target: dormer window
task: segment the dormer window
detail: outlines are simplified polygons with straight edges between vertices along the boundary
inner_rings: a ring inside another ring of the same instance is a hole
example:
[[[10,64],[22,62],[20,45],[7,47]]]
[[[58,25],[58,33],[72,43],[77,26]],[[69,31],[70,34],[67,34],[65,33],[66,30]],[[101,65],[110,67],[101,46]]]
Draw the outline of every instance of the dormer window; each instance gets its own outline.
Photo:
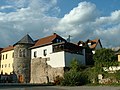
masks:
[[[78,45],[81,46],[83,46],[83,44]]]
[[[88,43],[88,46],[91,46],[91,43]]]
[[[59,39],[56,39],[56,43],[59,43]]]

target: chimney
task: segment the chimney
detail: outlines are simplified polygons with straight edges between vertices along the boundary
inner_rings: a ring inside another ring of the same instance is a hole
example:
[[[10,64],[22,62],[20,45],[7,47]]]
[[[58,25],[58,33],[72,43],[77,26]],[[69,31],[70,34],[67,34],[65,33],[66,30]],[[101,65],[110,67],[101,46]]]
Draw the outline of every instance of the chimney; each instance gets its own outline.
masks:
[[[53,33],[53,35],[56,35],[56,33]]]

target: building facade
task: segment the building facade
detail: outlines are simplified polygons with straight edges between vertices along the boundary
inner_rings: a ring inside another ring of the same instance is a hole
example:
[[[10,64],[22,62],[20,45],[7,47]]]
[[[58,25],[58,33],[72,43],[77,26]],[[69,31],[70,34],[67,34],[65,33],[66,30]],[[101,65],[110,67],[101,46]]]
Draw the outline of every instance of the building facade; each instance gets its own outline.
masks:
[[[1,51],[1,58],[0,62],[1,60],[0,64],[1,62],[0,70],[0,74],[6,75],[5,74],[11,75],[9,74],[13,73],[13,64],[14,54],[14,50],[13,46],[9,46],[5,48]]]
[[[29,83],[30,81],[30,77],[31,63],[31,52],[30,47],[34,45],[34,41],[32,39],[29,35],[24,36],[20,41],[19,41],[15,44],[14,45],[14,68],[13,68],[15,75],[16,73],[17,79],[15,80],[19,80],[15,82],[25,83]]]
[[[31,47],[31,83],[38,83],[42,82],[44,83],[49,82],[53,82],[55,78],[55,77],[60,76],[62,77],[64,73],[66,67],[69,67],[70,63],[73,59],[77,59],[81,64],[85,65],[85,60],[84,51],[83,53],[84,49],[85,48],[79,47],[79,46],[72,43],[67,42],[67,41],[58,35],[57,34],[53,34],[53,35],[40,39],[39,39],[33,47]],[[35,70],[36,69],[38,70]]]
[[[24,37],[12,46],[6,47],[8,48],[3,48],[3,50],[1,52],[1,65],[0,70],[1,74],[3,74],[7,73],[8,75],[11,74],[15,74],[12,76],[16,76],[17,77],[13,77],[14,81],[14,82],[25,83],[44,83],[53,82],[56,76],[63,76],[65,69],[69,67],[71,60],[76,59],[82,64],[84,65],[86,64],[85,59],[85,48],[80,46],[73,43],[68,42],[63,38],[57,34],[55,32],[54,34],[34,41],[32,39],[29,35],[24,36]]]

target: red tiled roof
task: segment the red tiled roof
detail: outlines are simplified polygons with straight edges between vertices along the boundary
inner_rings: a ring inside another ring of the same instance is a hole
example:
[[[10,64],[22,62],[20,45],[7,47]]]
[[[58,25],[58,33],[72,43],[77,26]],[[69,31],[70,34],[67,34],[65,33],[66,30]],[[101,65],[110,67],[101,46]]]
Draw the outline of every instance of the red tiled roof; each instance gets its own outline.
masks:
[[[99,41],[99,39],[94,39],[96,40],[88,40],[90,41],[87,43],[92,43],[90,47],[92,49],[94,49],[97,45]]]
[[[48,44],[52,43],[53,40],[58,37],[59,38],[60,38],[64,39],[55,33],[53,35],[45,37],[46,38],[42,38],[37,41],[33,47],[35,47]]]
[[[4,52],[9,51],[14,49],[14,47],[13,46],[9,46],[5,48],[2,48],[4,49],[0,52]]]
[[[4,48],[0,48],[0,51],[4,50],[2,49]]]

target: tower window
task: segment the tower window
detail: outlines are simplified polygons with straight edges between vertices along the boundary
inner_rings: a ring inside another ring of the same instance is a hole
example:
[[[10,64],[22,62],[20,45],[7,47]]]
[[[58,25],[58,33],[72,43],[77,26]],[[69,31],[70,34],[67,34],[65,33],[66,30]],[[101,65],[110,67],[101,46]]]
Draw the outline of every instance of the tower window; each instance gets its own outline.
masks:
[[[46,56],[47,54],[47,49],[46,49],[43,51],[43,55]]]
[[[25,49],[23,50],[20,49],[19,52],[19,57],[26,57],[26,50]]]
[[[23,51],[23,57],[27,56],[25,54],[25,48]]]
[[[20,48],[19,53],[19,57],[22,57],[22,50]]]

